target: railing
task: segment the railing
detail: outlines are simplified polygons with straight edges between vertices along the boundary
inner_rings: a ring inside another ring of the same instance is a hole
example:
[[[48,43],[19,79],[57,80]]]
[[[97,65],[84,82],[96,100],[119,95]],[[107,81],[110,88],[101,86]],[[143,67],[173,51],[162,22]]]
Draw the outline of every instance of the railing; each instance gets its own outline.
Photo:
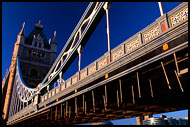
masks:
[[[16,82],[17,90],[19,97],[22,102],[28,102],[29,99],[34,97],[34,95],[37,91],[37,88],[31,88],[26,85],[28,84],[25,84],[23,79],[22,78],[21,74],[20,69],[19,57],[17,57],[17,61],[16,74],[15,78]]]
[[[186,21],[188,21],[188,3],[184,2],[174,9],[160,17],[154,22],[136,34],[125,41],[115,48],[111,50],[110,57],[109,59],[109,53],[106,53],[101,57],[83,69],[79,72],[69,78],[62,84],[61,85],[54,88],[40,97],[40,103],[44,102],[58,93],[63,91],[83,80],[106,67],[108,65],[117,61],[123,57],[131,54],[145,44],[147,44],[157,38],[157,37],[162,35],[162,33],[167,32],[171,28]],[[23,112],[18,112],[13,116],[17,119],[20,114],[23,114]],[[31,110],[29,111],[25,111],[24,113],[26,114],[30,112],[31,112]],[[29,109],[28,105],[25,109]],[[13,119],[13,117],[10,118],[9,121]]]

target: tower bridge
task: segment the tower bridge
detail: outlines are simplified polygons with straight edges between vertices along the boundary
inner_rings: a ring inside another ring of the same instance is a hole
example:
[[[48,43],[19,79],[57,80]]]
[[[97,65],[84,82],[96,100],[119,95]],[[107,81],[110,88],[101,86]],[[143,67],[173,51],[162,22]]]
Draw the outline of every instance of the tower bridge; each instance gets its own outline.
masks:
[[[45,125],[54,124],[58,125],[87,123],[88,122],[98,122],[141,116],[186,109],[188,108],[188,59],[188,3],[184,2],[166,14],[164,14],[151,24],[128,39],[116,47],[111,51],[109,47],[109,24],[108,11],[111,3],[105,2],[100,2],[96,3],[92,2],[88,6],[76,27],[63,48],[61,52],[51,67],[44,79],[34,88],[30,88],[25,82],[22,77],[20,62],[20,56],[16,56],[15,70],[14,75],[15,77],[12,83],[12,91],[10,95],[10,102],[4,103],[8,105],[4,111],[7,111],[4,118],[7,118],[7,125]],[[105,13],[107,17],[108,51],[102,56],[80,71],[80,59],[81,51],[87,42],[90,36]],[[63,80],[63,75],[71,63],[79,54],[79,68],[77,73],[66,80]],[[9,77],[12,72],[8,72],[3,81],[3,86],[11,87],[7,85],[9,81]],[[59,85],[55,88],[51,87],[56,83]]]

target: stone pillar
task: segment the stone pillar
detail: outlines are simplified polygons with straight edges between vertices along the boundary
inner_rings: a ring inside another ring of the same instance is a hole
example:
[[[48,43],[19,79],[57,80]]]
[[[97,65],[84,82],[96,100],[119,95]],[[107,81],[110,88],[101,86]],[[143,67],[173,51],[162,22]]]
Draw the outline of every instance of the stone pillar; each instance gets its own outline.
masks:
[[[3,110],[3,119],[5,120],[7,119],[10,105],[10,101],[13,87],[15,74],[16,68],[15,70],[16,66],[16,62],[18,54],[20,43],[19,45],[20,41],[18,38],[15,44],[13,53],[11,65],[9,69],[10,71],[10,75],[8,81],[7,89],[6,92],[4,105]]]
[[[8,82],[7,91],[5,96],[5,100],[3,110],[4,116],[3,114],[3,119],[7,119],[8,111],[9,113],[10,100],[12,92],[12,88],[15,75],[15,66],[16,62],[14,61],[13,60],[10,68],[10,76]]]

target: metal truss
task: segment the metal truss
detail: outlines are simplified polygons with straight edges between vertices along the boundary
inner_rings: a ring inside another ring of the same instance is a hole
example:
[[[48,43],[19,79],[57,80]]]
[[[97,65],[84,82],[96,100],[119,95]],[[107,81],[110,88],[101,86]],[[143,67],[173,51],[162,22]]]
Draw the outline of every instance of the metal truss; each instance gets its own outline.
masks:
[[[45,87],[49,88],[49,85],[53,85],[56,81],[57,82],[59,86],[65,82],[62,78],[64,73],[68,68],[70,65],[81,51],[79,50],[82,50],[81,47],[84,47],[93,32],[101,19],[109,7],[110,3],[106,2],[91,2],[88,6],[71,35],[67,41],[61,52],[55,61],[50,70],[46,76],[41,83],[38,84],[37,88],[30,88],[25,84],[23,80],[20,72],[19,57],[17,59],[16,78],[15,76],[16,80],[17,89],[19,97],[22,102],[27,102],[31,100],[35,96]]]

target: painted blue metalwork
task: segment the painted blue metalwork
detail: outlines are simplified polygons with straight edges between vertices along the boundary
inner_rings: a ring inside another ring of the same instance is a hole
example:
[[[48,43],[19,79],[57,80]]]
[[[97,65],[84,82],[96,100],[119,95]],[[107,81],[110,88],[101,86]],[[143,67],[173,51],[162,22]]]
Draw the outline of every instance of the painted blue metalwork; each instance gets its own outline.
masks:
[[[26,84],[25,83],[21,75],[20,66],[19,59],[19,55],[17,58],[17,59],[16,76],[15,74],[16,78],[16,82],[17,90],[19,97],[19,99],[23,102],[27,102],[31,100],[35,96],[37,92],[37,88],[31,88]]]

